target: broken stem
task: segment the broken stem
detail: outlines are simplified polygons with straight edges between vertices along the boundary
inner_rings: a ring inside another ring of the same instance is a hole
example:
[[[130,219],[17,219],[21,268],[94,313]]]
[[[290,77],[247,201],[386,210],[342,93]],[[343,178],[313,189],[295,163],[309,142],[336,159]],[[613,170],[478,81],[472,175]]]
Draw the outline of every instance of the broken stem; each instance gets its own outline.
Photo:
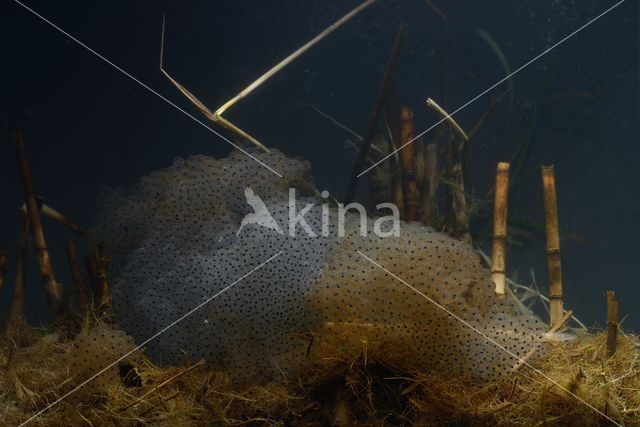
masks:
[[[462,128],[453,118],[450,114],[449,114],[441,107],[431,98],[427,98],[426,104],[435,111],[452,126],[461,137],[463,141],[467,142],[469,139],[469,137]]]
[[[21,133],[19,131],[16,135],[17,154],[20,173],[22,178],[25,200],[31,231],[39,265],[43,280],[43,288],[52,314],[55,320],[62,320],[67,310],[67,302],[63,287],[56,281],[52,265],[47,248],[42,226],[40,219],[40,208],[36,198],[31,174],[25,150],[24,143]]]

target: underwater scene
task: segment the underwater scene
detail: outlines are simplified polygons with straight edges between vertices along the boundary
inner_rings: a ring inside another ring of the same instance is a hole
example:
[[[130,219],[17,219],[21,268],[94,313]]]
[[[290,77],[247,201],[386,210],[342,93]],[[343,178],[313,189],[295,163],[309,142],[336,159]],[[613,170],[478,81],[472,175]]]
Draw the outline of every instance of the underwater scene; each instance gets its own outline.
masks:
[[[5,0],[0,4],[0,29],[4,59],[0,72],[0,391],[0,426],[640,426],[640,11],[636,0],[554,0],[543,2],[408,0],[120,1],[104,2]]]

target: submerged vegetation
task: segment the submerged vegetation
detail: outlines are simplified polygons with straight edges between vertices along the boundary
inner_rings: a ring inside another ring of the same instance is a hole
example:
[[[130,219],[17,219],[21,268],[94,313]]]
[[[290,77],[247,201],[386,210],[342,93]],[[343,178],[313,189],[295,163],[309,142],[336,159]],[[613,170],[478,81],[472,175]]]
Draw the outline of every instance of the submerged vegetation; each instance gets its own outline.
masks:
[[[580,397],[582,403],[540,375],[525,367],[499,381],[478,385],[464,377],[444,379],[435,372],[410,372],[398,370],[391,355],[371,353],[364,342],[359,356],[349,360],[327,359],[301,373],[297,381],[288,387],[276,383],[238,388],[222,370],[212,370],[202,363],[164,368],[160,368],[143,356],[119,366],[117,373],[89,388],[78,391],[32,421],[31,425],[52,426],[78,425],[157,426],[200,425],[334,425],[339,426],[434,425],[577,425],[586,426],[605,425],[611,422],[593,412],[584,402],[602,411],[618,423],[630,426],[640,424],[640,365],[638,359],[638,338],[633,335],[620,336],[615,356],[607,356],[606,333],[582,333],[572,340],[549,343],[543,358],[537,360],[534,365],[543,373]],[[77,379],[65,363],[66,357],[79,349],[58,332],[25,328],[12,337],[0,340],[0,411],[3,425],[18,425],[27,420],[35,411],[62,396]],[[96,327],[106,327],[94,322],[83,334]],[[104,343],[96,343],[96,351],[104,351]],[[96,362],[92,367],[97,372],[102,366]]]

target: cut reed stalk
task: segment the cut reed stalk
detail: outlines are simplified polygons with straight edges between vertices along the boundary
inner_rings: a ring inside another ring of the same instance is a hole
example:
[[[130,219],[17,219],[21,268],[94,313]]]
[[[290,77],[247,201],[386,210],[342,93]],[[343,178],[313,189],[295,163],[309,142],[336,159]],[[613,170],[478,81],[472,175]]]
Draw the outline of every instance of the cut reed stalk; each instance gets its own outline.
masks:
[[[555,324],[562,317],[563,311],[563,291],[561,269],[560,244],[558,222],[556,187],[554,170],[553,166],[542,166],[541,171],[544,194],[545,222],[546,226],[547,265],[549,281],[550,321],[551,325]]]
[[[613,356],[615,354],[617,345],[618,325],[618,306],[614,291],[607,291],[606,296],[607,294],[607,353],[609,357]]]
[[[401,146],[405,146],[400,152],[402,171],[402,185],[404,196],[404,219],[409,222],[418,220],[419,203],[417,189],[417,183],[415,169],[415,147],[411,144],[406,144],[413,139],[414,131],[414,121],[413,123],[414,113],[410,108],[405,106],[401,108],[400,115],[400,128]]]
[[[57,321],[62,320],[67,313],[67,302],[65,293],[63,287],[56,281],[53,268],[46,245],[46,242],[40,218],[40,207],[36,198],[31,174],[25,150],[24,142],[21,134],[19,131],[16,135],[17,157],[23,185],[25,199],[31,232],[37,256],[38,263],[43,279],[43,287],[49,307],[53,317]]]
[[[505,292],[506,268],[507,230],[508,197],[509,179],[509,163],[503,162],[499,162],[497,166],[495,181],[494,206],[494,219],[492,248],[491,269],[491,275],[496,287],[495,291],[497,295],[504,296]]]
[[[67,237],[65,241],[66,245],[66,251],[70,270],[76,290],[78,306],[83,313],[87,309],[88,305],[87,286],[78,263],[77,252],[75,242],[72,237]]]

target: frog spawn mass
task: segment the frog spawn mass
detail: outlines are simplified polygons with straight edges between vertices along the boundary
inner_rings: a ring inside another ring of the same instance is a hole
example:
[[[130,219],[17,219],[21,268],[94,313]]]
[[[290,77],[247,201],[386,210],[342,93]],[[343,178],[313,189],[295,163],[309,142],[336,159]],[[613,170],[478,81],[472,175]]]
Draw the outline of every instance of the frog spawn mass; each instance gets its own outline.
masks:
[[[141,343],[194,309],[199,307],[146,345],[146,353],[158,362],[172,364],[203,358],[225,369],[238,383],[293,378],[305,365],[329,358],[346,360],[358,356],[365,345],[369,354],[377,354],[404,369],[435,369],[455,375],[468,375],[483,381],[494,379],[517,362],[505,349],[521,358],[538,344],[545,327],[537,318],[518,314],[513,304],[495,297],[491,280],[471,247],[422,225],[402,223],[399,237],[381,237],[374,234],[373,220],[368,220],[365,233],[361,233],[359,215],[347,213],[344,236],[338,236],[336,211],[313,196],[309,162],[289,158],[275,151],[255,156],[285,176],[283,180],[240,152],[219,160],[202,156],[176,160],[172,166],[147,176],[128,194],[109,190],[102,195],[97,228],[104,237],[113,243],[114,253],[111,282],[114,315],[123,329]],[[247,225],[237,234],[242,218],[253,210],[245,201],[244,190],[248,186],[261,198],[284,233],[254,224]],[[309,202],[314,206],[303,216],[316,235],[310,235],[298,226],[293,236],[288,233],[289,207],[289,187],[298,188],[297,213]],[[495,342],[489,341],[472,328],[481,331]],[[401,281],[384,271],[381,266],[398,276]]]

